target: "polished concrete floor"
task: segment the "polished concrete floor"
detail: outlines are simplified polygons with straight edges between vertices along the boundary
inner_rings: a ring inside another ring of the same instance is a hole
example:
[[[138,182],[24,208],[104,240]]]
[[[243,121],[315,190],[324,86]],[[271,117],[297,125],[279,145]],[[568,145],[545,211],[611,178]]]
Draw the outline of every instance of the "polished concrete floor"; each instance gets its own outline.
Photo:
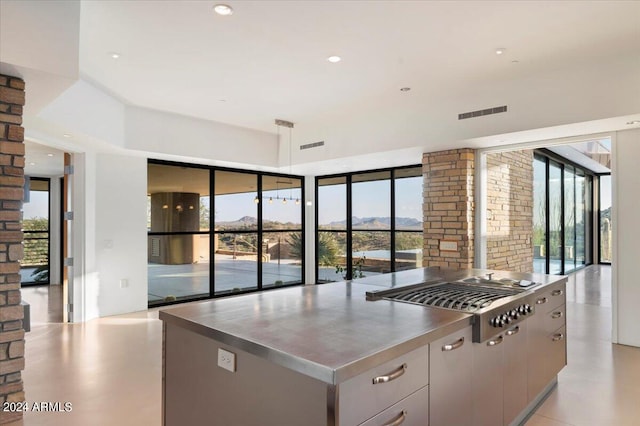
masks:
[[[81,324],[63,324],[56,321],[56,302],[49,301],[47,287],[32,287],[23,290],[23,297],[32,304],[32,330],[26,337],[26,369],[23,374],[28,402],[71,402],[71,412],[27,412],[24,421],[25,425],[96,425],[161,425],[161,324],[157,317],[157,310],[104,318]],[[568,335],[568,366],[560,373],[557,386],[528,422],[526,426],[612,426],[640,425],[640,348],[611,345],[611,267],[592,266],[571,275],[567,291]],[[51,294],[54,299],[59,294],[54,287]]]

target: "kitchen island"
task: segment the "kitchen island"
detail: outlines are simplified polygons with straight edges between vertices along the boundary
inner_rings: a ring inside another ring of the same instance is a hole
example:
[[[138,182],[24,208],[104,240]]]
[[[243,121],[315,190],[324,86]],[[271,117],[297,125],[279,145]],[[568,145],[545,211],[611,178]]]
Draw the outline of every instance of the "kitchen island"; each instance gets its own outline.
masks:
[[[232,425],[378,425],[389,424],[422,425],[438,423],[439,410],[459,411],[464,408],[434,406],[435,395],[458,390],[438,388],[432,379],[448,368],[466,369],[466,365],[434,366],[435,343],[462,333],[468,333],[465,349],[468,353],[472,349],[470,330],[475,317],[468,313],[383,300],[366,301],[366,292],[436,281],[453,281],[493,273],[495,278],[527,279],[539,283],[531,292],[543,292],[550,286],[564,286],[565,277],[476,270],[452,271],[433,267],[362,278],[355,281],[295,287],[197,303],[160,311],[160,318],[163,322],[163,419],[164,425],[190,425],[209,424]],[[474,387],[471,354],[468,360],[460,362],[469,364],[468,390],[470,406]],[[465,338],[456,338],[451,344],[455,351]],[[541,395],[527,399],[527,411]],[[469,418],[474,418],[473,407],[468,406]],[[552,379],[541,391],[545,392],[554,383]],[[529,368],[526,364],[519,367],[526,375]]]

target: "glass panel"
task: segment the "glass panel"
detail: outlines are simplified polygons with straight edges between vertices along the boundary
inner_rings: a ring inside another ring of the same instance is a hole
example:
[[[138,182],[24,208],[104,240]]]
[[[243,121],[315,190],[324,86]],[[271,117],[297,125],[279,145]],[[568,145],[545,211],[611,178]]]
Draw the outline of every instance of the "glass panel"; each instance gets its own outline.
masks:
[[[256,233],[216,233],[214,236],[215,263],[214,267],[215,273],[215,294],[217,295],[251,289],[257,289],[257,271],[258,241]]]
[[[567,273],[575,269],[575,227],[576,223],[575,196],[575,182],[573,168],[567,167],[566,166],[564,174],[564,244],[565,266],[564,273]]]
[[[148,240],[148,296],[150,305],[190,299],[209,295],[209,234],[182,234],[180,235],[149,235]]]
[[[534,273],[546,273],[546,162],[538,158],[534,158],[533,208],[533,251],[534,255],[533,266]]]
[[[333,229],[342,230],[346,229],[347,218],[346,201],[346,177],[319,179],[317,190],[318,204],[317,208],[318,214],[318,229]]]
[[[562,207],[561,171],[560,166],[550,161],[549,168],[549,250],[550,274],[560,274],[562,271],[561,257],[562,243],[561,235],[562,223]]]
[[[24,257],[20,260],[21,268],[20,272],[22,284],[49,284],[49,202],[50,196],[48,179],[30,179],[28,201],[24,201],[22,227],[24,234]]]
[[[317,238],[317,252],[316,254],[318,266],[318,273],[317,282],[323,282],[342,281],[346,275],[346,232],[318,232]]]
[[[262,257],[262,284],[264,288],[289,284],[302,283],[302,264],[303,242],[300,232],[271,232],[269,233],[264,233],[262,241],[263,246]]]
[[[395,232],[395,270],[398,271],[418,268],[422,267],[423,249],[423,236],[422,232]]]
[[[586,225],[585,180],[585,176],[576,175],[575,179],[576,215],[575,237],[576,243],[576,248],[575,252],[576,260],[576,266],[581,266],[585,264],[586,254],[586,241],[585,237],[586,233]]]
[[[612,263],[612,228],[611,203],[612,197],[611,176],[609,175],[599,177],[600,185],[599,183],[600,223],[600,262],[608,263]]]
[[[386,273],[391,272],[390,232],[380,231],[354,231],[352,234],[352,261],[353,265],[352,278],[359,278],[380,273]]]
[[[301,229],[302,217],[301,186],[301,179],[297,179],[285,177],[269,176],[263,176],[262,181],[262,211],[263,229]]]
[[[180,166],[174,166],[155,164],[148,164],[148,187],[149,205],[147,210],[148,216],[148,227],[151,232],[190,232],[209,230],[210,202],[209,171],[204,169]]]
[[[215,230],[256,230],[258,226],[257,221],[257,210],[259,203],[256,203],[257,197],[257,174],[222,171],[215,171]]]
[[[352,229],[368,229],[372,230],[385,229],[390,229],[391,225],[390,220],[390,172],[377,172],[373,173],[354,175],[352,181]]]
[[[423,230],[423,209],[422,202],[423,180],[421,167],[413,169],[403,169],[396,172],[395,187],[395,225],[397,230]],[[399,178],[398,176],[404,176]]]

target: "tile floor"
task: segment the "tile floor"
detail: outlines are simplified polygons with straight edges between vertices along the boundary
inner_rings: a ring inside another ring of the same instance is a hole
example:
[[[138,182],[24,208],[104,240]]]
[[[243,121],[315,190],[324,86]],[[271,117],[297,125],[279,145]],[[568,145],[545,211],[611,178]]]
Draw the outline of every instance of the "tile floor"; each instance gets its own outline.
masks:
[[[132,425],[161,425],[161,325],[155,310],[98,319],[82,324],[57,324],[56,304],[50,301],[45,288],[32,287],[24,290],[23,297],[32,304],[32,331],[26,335],[26,369],[23,374],[28,401],[72,402],[73,411],[64,413],[28,412],[23,420],[25,425],[71,426]],[[640,424],[640,349],[610,344],[611,316],[611,272],[608,266],[591,266],[570,276],[567,292],[568,334],[568,366],[560,373],[558,386],[527,422],[527,426],[631,426]]]

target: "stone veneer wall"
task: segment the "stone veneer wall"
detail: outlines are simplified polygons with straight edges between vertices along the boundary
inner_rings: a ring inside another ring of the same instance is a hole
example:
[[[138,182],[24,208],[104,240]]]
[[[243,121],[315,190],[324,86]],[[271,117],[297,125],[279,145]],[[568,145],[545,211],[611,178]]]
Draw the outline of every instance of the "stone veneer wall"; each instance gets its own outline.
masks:
[[[23,308],[21,304],[19,261],[23,255],[23,235],[21,229],[23,189],[24,183],[24,129],[21,125],[23,106],[25,102],[24,81],[18,78],[0,74],[0,404],[6,401],[25,401],[21,373],[25,366],[24,349]],[[0,412],[0,425],[22,419],[22,412]]]
[[[459,149],[423,154],[423,176],[424,180],[423,191],[424,236],[423,267],[438,266],[465,269],[472,268],[474,259],[474,183],[475,151],[471,149]],[[455,241],[458,250],[452,251],[440,250],[440,240]]]
[[[523,272],[533,272],[533,248],[532,244],[533,224],[533,151],[528,150],[488,154],[486,159],[487,173],[487,268]]]

